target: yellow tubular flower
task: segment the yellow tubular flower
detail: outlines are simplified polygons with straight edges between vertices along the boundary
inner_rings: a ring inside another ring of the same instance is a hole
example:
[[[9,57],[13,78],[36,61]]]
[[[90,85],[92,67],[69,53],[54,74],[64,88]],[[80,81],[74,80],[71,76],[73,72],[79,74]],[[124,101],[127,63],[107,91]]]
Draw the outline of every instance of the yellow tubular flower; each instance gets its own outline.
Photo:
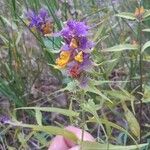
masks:
[[[139,8],[136,8],[134,15],[137,17],[143,15],[145,11],[143,6]]]
[[[41,28],[44,35],[45,36],[50,36],[53,32],[53,23],[49,22],[46,22],[46,24],[42,25]]]
[[[60,54],[60,57],[56,59],[56,63],[59,68],[64,68],[67,64],[70,58],[70,52],[66,51],[62,51]]]
[[[143,5],[140,9],[140,14],[144,14],[145,11]]]
[[[75,60],[81,63],[83,62],[83,52],[81,50],[74,58]]]
[[[74,38],[72,38],[70,43],[70,47],[73,49],[78,48],[78,41]]]

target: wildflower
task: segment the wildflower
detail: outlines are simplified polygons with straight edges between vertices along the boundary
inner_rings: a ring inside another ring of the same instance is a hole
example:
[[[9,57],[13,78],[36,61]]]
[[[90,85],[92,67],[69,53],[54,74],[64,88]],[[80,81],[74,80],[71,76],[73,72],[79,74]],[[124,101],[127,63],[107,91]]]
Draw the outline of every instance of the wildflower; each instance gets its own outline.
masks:
[[[80,74],[79,65],[77,64],[75,65],[71,68],[70,73],[71,77],[75,78],[79,77]]]
[[[60,53],[60,57],[58,58],[57,58],[56,63],[58,67],[59,68],[64,68],[68,62],[70,58],[70,52],[63,51]]]
[[[138,18],[142,18],[142,17],[145,12],[144,7],[142,5],[140,8],[136,8],[135,11],[134,15]]]
[[[50,35],[53,31],[53,24],[49,22],[47,22],[41,26],[41,30],[44,35],[46,36]]]
[[[81,50],[74,58],[75,60],[81,63],[82,61],[83,63],[83,52]]]
[[[77,40],[74,38],[72,38],[70,44],[70,48],[75,49],[76,47],[77,49],[79,45]]]
[[[92,51],[92,47],[94,46],[93,42],[91,42],[88,38],[88,32],[90,28],[83,22],[73,21],[75,20],[69,20],[66,24],[66,26],[60,31],[60,35],[63,37],[64,41],[64,45],[62,46],[60,55],[56,60],[56,65],[60,68],[62,68],[66,70],[67,75],[80,81],[83,79],[83,75],[92,68],[93,64],[90,57],[90,52]],[[86,81],[85,78],[84,80]]]
[[[90,28],[83,22],[79,22],[71,20],[69,22],[68,20],[66,27],[64,28],[63,29],[60,34],[64,38],[65,44],[64,49],[65,47],[64,51],[65,50],[82,49],[83,50],[91,49],[93,47],[93,43],[87,39],[88,31]]]
[[[45,36],[51,35],[53,31],[53,24],[48,14],[48,11],[46,9],[42,8],[41,8],[37,14],[34,11],[30,10],[26,13],[26,16],[28,20],[29,24],[29,26],[28,24],[29,28],[35,28],[39,31]]]

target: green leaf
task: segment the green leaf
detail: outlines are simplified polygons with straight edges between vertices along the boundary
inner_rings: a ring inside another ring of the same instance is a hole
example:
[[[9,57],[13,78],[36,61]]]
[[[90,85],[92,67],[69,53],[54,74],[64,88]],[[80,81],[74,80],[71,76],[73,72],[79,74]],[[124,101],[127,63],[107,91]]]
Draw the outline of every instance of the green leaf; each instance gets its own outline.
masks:
[[[148,29],[144,29],[141,31],[146,32],[150,32],[150,31],[149,27]]]
[[[11,22],[6,18],[2,16],[0,16],[5,23],[14,30],[17,30],[17,25],[13,22]]]
[[[117,52],[125,50],[134,50],[138,49],[138,45],[126,44],[122,45],[118,45],[108,48],[101,50],[104,52]]]
[[[25,109],[32,109],[41,111],[50,112],[54,112],[62,114],[66,116],[75,117],[76,117],[80,114],[71,110],[64,109],[51,107],[19,107],[21,108],[17,108],[14,110]]]
[[[47,144],[46,135],[48,134],[44,133],[34,133],[34,137],[38,140],[39,143],[40,141],[40,144],[45,145]]]
[[[129,127],[131,131],[134,135],[135,136],[138,138],[140,137],[140,128],[139,124],[137,120],[133,114],[128,108],[125,103],[122,103],[122,104],[124,111],[125,116],[128,123]]]
[[[75,92],[77,90],[77,86],[79,86],[79,83],[77,81],[73,80],[74,81],[69,82],[66,87],[58,91],[61,91],[59,92],[66,91]]]
[[[148,143],[142,144],[137,145],[139,146],[135,145],[125,146],[118,145],[114,145],[107,143],[109,144],[101,144],[96,142],[92,142],[84,141],[82,142],[83,150],[108,150],[106,149],[111,150],[136,150],[140,148],[146,148],[148,145]]]
[[[105,25],[103,23],[98,29],[98,30],[95,35],[93,41],[95,41],[96,42],[99,38],[100,40],[100,38],[102,35],[102,33],[104,29]]]
[[[2,79],[1,77],[0,80],[0,93],[7,97],[10,101],[12,101],[18,106],[16,107],[20,107],[24,105],[25,105],[24,101],[21,100],[23,99],[20,99],[16,93],[14,93],[16,92],[12,90],[11,86],[9,86],[9,82],[7,82],[7,81]],[[6,65],[7,67],[7,64]]]
[[[95,86],[100,85],[111,83],[113,82],[109,80],[98,80],[92,79],[90,80]],[[119,83],[126,83],[130,81],[124,81],[122,80],[118,81],[120,80],[114,82]]]
[[[69,131],[65,129],[59,127],[51,126],[45,126],[37,125],[25,124],[18,122],[10,122],[12,123],[8,123],[11,125],[25,128],[29,128],[35,131],[40,131],[48,133],[46,134],[61,135],[70,140],[75,142],[76,144],[78,140],[78,137],[77,139],[76,135]]]
[[[150,86],[145,86],[144,89],[144,93],[142,101],[144,103],[150,103]]]
[[[51,37],[47,38],[43,38],[44,43],[47,51],[51,53],[59,53],[60,52],[61,42],[61,38],[59,37]]]
[[[0,39],[5,43],[9,43],[9,42],[6,37],[1,34],[0,35]],[[1,50],[2,50],[2,49],[1,48]]]
[[[101,127],[104,133],[106,138],[108,138],[107,135],[107,134],[103,125],[100,119],[99,118],[98,114],[97,113],[97,109],[98,111],[97,106],[98,105],[95,105],[94,101],[91,99],[89,99],[88,102],[83,104],[83,109],[88,112],[92,114],[96,120],[97,123],[98,121],[98,123]]]
[[[25,143],[25,135],[24,134],[20,132],[20,133],[17,134],[17,137],[19,141],[22,145]]]
[[[88,118],[90,119],[86,122],[88,123],[89,122],[95,122],[99,124],[103,127],[102,123],[103,124],[105,124],[107,128],[110,127],[117,129],[123,132],[129,136],[134,142],[137,146],[137,143],[135,139],[133,137],[127,130],[120,126],[110,121],[109,121],[106,119],[99,118],[98,114],[97,113],[96,106],[93,101],[90,100],[88,103],[85,103],[83,108],[86,109],[84,110],[92,114],[93,116],[92,118]],[[105,132],[105,129],[104,130]]]
[[[7,145],[8,150],[17,150],[15,149],[17,148],[13,147]]]
[[[18,35],[15,43],[16,43],[17,47],[22,37],[22,33],[24,33],[22,31],[18,31]]]
[[[134,99],[135,99],[133,95],[132,95],[126,91],[126,92],[118,90],[107,90],[105,91],[109,96],[114,97],[112,98],[117,100],[118,99],[122,101],[128,101],[126,100],[134,101]]]
[[[93,114],[91,111],[90,114],[91,112],[94,116],[95,117],[90,119],[86,122],[95,122],[99,124],[100,121],[102,124],[109,125],[109,126],[119,130],[125,133],[133,140],[136,145],[137,145],[137,143],[135,139],[133,137],[127,130],[120,126],[112,122],[105,119],[97,118],[98,117],[94,115],[96,114]],[[96,120],[99,119],[99,121]]]
[[[143,16],[144,20],[145,19],[150,16],[150,10],[149,10],[145,12]]]
[[[38,125],[42,125],[42,114],[40,110],[38,109],[36,109],[35,112],[36,120],[38,124]]]
[[[149,46],[150,48],[150,41],[147,41],[143,46],[141,52],[143,53]]]
[[[133,13],[123,12],[121,13],[115,15],[115,16],[123,18],[123,19],[136,20],[136,18]]]
[[[87,92],[89,92],[94,93],[100,96],[104,99],[110,101],[108,102],[114,103],[106,96],[98,89],[91,83],[91,84],[83,89]]]

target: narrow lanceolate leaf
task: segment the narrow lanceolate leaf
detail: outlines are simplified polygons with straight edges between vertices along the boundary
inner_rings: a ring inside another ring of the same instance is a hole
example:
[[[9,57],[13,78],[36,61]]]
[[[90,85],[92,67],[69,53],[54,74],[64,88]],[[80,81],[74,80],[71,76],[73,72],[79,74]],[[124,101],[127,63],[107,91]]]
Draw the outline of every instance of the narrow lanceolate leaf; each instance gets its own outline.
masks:
[[[7,25],[13,29],[13,30],[17,30],[17,25],[13,22],[10,21],[6,18],[2,16],[0,16],[2,19],[6,24]]]
[[[150,15],[150,10],[149,10],[145,12],[143,16],[144,19],[147,19]]]
[[[16,108],[16,110],[21,109],[32,109],[41,111],[50,112],[54,112],[58,113],[71,117],[76,117],[80,114],[71,110],[64,109],[51,107],[19,107],[21,108]]]
[[[150,32],[150,29],[144,29],[141,31],[146,32]]]
[[[142,148],[146,148],[148,145],[148,143],[142,144],[137,145],[139,146],[135,145],[125,146],[117,145],[107,144],[103,144],[95,142],[82,141],[84,142],[82,142],[83,150],[108,150],[106,149],[111,150],[134,150]]]
[[[84,89],[87,93],[88,92],[95,93],[96,94],[100,96],[102,97],[100,98],[102,98],[109,101],[109,102],[114,103],[106,96],[98,89],[92,84],[91,84]]]
[[[150,48],[150,41],[149,41],[145,43],[142,48],[141,52],[144,52],[149,46]]]
[[[138,145],[135,139],[134,138],[127,130],[120,126],[112,122],[105,119],[103,119],[99,118],[100,122],[103,124],[108,125],[113,128],[118,129],[120,131],[124,132],[125,133],[134,141],[135,145]],[[96,114],[92,114],[95,116],[87,121],[88,122],[95,122],[99,124],[99,120],[98,122],[97,119],[95,115]],[[91,111],[90,113],[92,113]]]
[[[64,136],[65,138],[70,139],[70,140],[75,142],[76,144],[78,140],[78,137],[77,139],[76,135],[69,131],[63,128],[52,126],[47,126],[37,125],[25,124],[18,122],[13,122],[8,124],[11,124],[9,125],[16,126],[25,128],[29,128],[35,131],[37,131],[46,132],[47,134],[60,135]]]
[[[35,112],[36,120],[38,124],[38,125],[42,125],[42,114],[40,110],[36,109]]]
[[[128,44],[121,44],[123,45],[118,45],[108,48],[101,50],[104,52],[117,52],[127,50],[134,50],[138,49],[138,45]]]
[[[118,14],[117,14],[114,16],[120,17],[124,19],[135,20],[136,18],[133,13],[123,12]]]
[[[135,135],[138,139],[140,136],[140,128],[139,124],[137,120],[133,114],[127,107],[125,103],[122,103],[123,108],[125,113],[124,113],[129,126],[130,130],[132,133],[133,135],[134,133],[134,137]]]

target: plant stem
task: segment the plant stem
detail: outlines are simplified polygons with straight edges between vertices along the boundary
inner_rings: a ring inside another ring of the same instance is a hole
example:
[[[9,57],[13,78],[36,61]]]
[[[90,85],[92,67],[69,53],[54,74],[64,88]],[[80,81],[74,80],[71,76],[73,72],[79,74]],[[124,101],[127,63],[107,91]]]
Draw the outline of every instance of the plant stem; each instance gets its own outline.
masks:
[[[139,62],[140,72],[140,95],[139,99],[140,103],[140,144],[141,142],[141,129],[142,115],[142,100],[143,94],[142,96],[143,90],[142,86],[143,84],[143,80],[142,76],[143,68],[143,61],[142,63],[143,59],[143,56],[141,52],[141,43],[142,45],[141,41],[143,40],[140,40],[140,58]],[[141,28],[141,23],[139,23],[139,28]]]
[[[142,127],[142,124],[141,126],[142,122],[142,109],[143,105],[142,104],[143,90],[142,86],[143,84],[143,55],[141,51],[142,49],[142,29],[141,25],[142,21],[140,17],[138,24],[138,34],[139,48],[139,58],[140,56],[139,61],[139,66],[140,76],[140,80],[139,93],[140,91],[139,97],[140,107],[139,111],[140,109],[139,114],[140,119],[139,117],[140,131],[140,141],[139,141],[141,144],[141,137],[142,129],[141,131]],[[139,3],[139,8],[140,10],[141,6]]]
[[[81,142],[81,148],[80,149],[82,150],[83,146],[82,148],[82,143],[84,140],[84,132],[85,118],[85,110],[83,108],[82,113],[82,117],[81,115],[82,123],[82,129]],[[81,104],[84,104],[84,91],[82,91],[81,94]]]
[[[85,117],[85,112],[86,111],[82,110],[82,129],[81,142],[81,150],[82,150],[82,143],[84,140],[84,129]]]

